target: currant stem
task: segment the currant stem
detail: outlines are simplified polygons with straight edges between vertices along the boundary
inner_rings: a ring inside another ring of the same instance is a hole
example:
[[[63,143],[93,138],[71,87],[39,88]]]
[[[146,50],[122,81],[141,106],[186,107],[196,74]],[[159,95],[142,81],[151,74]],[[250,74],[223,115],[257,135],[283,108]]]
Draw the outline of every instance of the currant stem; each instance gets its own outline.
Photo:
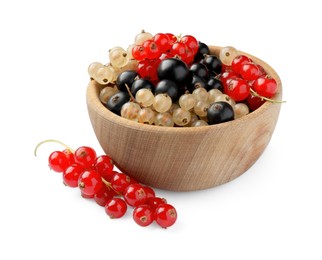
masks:
[[[268,98],[264,97],[260,95],[255,91],[251,88],[250,87],[250,92],[255,96],[261,98],[263,100],[264,100],[274,103],[284,103],[287,101],[279,100],[275,100]]]
[[[115,191],[119,196],[123,196],[123,195],[114,189],[113,188],[110,182],[106,181],[103,177],[101,178],[103,183],[109,188]]]
[[[34,150],[34,155],[37,156],[37,151],[40,146],[45,143],[52,142],[60,144],[72,152],[74,152],[74,150],[64,143],[58,140],[52,139],[48,139],[43,141],[39,143],[38,143]]]

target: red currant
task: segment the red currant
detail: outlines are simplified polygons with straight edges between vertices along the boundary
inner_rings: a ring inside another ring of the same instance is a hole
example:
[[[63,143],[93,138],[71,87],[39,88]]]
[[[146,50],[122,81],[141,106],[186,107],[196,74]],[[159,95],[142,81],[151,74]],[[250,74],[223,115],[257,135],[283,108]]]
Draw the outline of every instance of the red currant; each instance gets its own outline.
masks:
[[[254,95],[250,94],[247,99],[247,102],[248,106],[251,111],[255,111],[257,109],[264,103],[265,103],[265,100],[262,99]]]
[[[127,186],[129,186],[132,182],[131,178],[127,175],[123,173],[115,172],[111,180],[111,185],[114,190],[120,193],[124,194],[124,192]]]
[[[171,53],[175,56],[179,56],[182,59],[186,58],[187,54],[187,47],[184,43],[180,42],[176,42],[172,45],[171,49]]]
[[[246,63],[241,66],[240,73],[242,78],[246,80],[251,81],[255,80],[261,76],[262,74],[261,70],[259,68],[256,64],[252,63]]]
[[[134,59],[140,61],[146,59],[147,55],[145,48],[141,45],[137,45],[133,47],[132,51],[132,55]]]
[[[56,172],[63,172],[71,163],[66,153],[59,151],[55,151],[51,153],[48,159],[49,167]]]
[[[105,155],[101,155],[96,158],[94,165],[95,169],[101,176],[103,178],[107,181],[110,182],[114,174],[113,169],[114,167],[112,159],[109,156]]]
[[[256,92],[261,96],[268,98],[270,98],[274,96],[276,94],[277,90],[277,84],[275,80],[276,79],[265,77],[260,77],[253,82],[252,86],[255,91]]]
[[[63,173],[63,180],[64,184],[70,187],[74,187],[72,188],[78,187],[78,182],[79,176],[83,173],[84,169],[83,167],[78,164],[73,164],[68,167],[67,167]]]
[[[241,101],[245,100],[249,95],[250,93],[250,87],[247,81],[243,79],[237,78],[236,79],[232,79],[228,80],[226,85],[224,85],[224,92],[234,100],[238,102]]]
[[[141,184],[135,183],[128,186],[127,187],[124,192],[124,198],[127,204],[134,207],[141,205],[145,203],[147,198],[144,187]]]
[[[181,36],[180,42],[185,44],[189,49],[191,49],[194,55],[198,52],[198,42],[195,37],[194,37],[190,35],[186,35],[182,37]]]
[[[166,204],[167,203],[166,199],[158,197],[152,197],[154,198],[149,198],[147,199],[147,203],[153,210],[154,211],[155,211],[157,207],[163,204]]]
[[[157,71],[158,66],[160,62],[160,60],[143,60],[138,63],[137,70],[138,75],[142,78],[144,78],[151,81],[152,82],[158,80]]]
[[[140,205],[133,210],[133,218],[135,222],[139,225],[144,227],[150,225],[154,220],[154,212],[149,205]]]
[[[156,208],[155,215],[155,219],[158,224],[163,228],[166,228],[171,226],[176,222],[177,218],[177,213],[175,209],[172,205],[168,204],[162,204]]]
[[[113,198],[113,197],[117,195],[117,193],[111,188],[105,185],[102,185],[101,189],[96,193],[95,192],[94,198],[97,204],[101,206],[105,206],[108,200]]]
[[[65,149],[64,151],[63,149],[63,153],[65,153],[69,159],[70,163],[73,164],[75,163],[74,153],[69,149]]]
[[[91,196],[92,195],[93,195],[99,191],[103,185],[103,183],[100,175],[94,170],[85,170],[80,176],[78,181],[78,185],[81,190],[83,194]]]
[[[159,58],[161,54],[160,48],[158,46],[153,40],[146,40],[143,44],[144,49],[145,47],[146,55],[146,59],[153,60]]]
[[[153,39],[155,42],[159,47],[161,52],[163,53],[169,51],[171,46],[169,42],[169,39],[167,35],[162,33],[160,33],[156,34],[153,38]]]
[[[86,168],[90,168],[94,163],[96,159],[96,153],[94,149],[86,146],[82,146],[77,149],[74,154],[75,160],[75,162]]]
[[[177,40],[177,38],[174,34],[170,33],[166,33],[164,34],[168,37],[170,46],[172,46]]]
[[[244,64],[252,62],[252,60],[246,56],[244,55],[239,55],[233,59],[232,64],[231,66],[233,71],[237,73],[240,73],[242,65],[244,65]]]
[[[121,218],[125,214],[127,210],[127,206],[124,200],[120,198],[113,198],[109,200],[108,200],[105,206],[105,211],[108,216],[113,219],[114,218]]]
[[[220,76],[220,81],[221,81],[223,86],[227,85],[227,81],[231,79],[238,78],[241,76],[237,73],[231,70],[227,70],[223,72]]]
[[[144,192],[145,190],[146,197],[147,199],[152,198],[156,197],[155,196],[155,193],[153,189],[151,187],[147,186],[143,186]]]

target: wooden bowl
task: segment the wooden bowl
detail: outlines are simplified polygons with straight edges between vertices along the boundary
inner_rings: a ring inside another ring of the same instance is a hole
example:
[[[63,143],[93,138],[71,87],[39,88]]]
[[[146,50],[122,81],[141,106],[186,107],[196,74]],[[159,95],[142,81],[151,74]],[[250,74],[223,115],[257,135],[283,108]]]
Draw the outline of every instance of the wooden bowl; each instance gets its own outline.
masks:
[[[123,118],[111,112],[100,103],[99,92],[102,87],[93,80],[88,84],[87,95],[87,103],[89,115],[96,136],[105,153],[111,156],[116,165],[120,170],[144,184],[157,188],[175,191],[188,191],[205,189],[229,182],[239,176],[252,166],[263,152],[270,140],[277,122],[281,105],[277,103],[265,102],[260,108],[246,116],[229,122],[215,125],[198,127],[162,127],[137,123]],[[267,64],[254,56],[241,52],[247,55],[264,68],[278,83],[278,92],[274,98],[281,100],[282,96],[281,81],[276,72]],[[220,47],[210,46],[211,54],[219,55]]]

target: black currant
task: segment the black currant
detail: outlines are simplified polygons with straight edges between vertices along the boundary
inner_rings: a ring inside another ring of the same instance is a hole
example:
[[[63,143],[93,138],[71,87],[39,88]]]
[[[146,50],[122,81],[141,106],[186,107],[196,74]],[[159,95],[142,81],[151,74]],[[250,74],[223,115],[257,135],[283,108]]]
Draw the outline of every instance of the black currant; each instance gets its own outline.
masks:
[[[215,102],[211,104],[207,111],[207,115],[208,123],[209,125],[221,123],[230,121],[234,119],[234,111],[232,107],[229,103],[222,101],[218,101],[220,102]]]
[[[170,58],[162,60],[158,67],[157,71],[158,77],[160,80],[167,79],[171,80],[178,84],[180,86],[184,85],[186,83],[189,76],[189,70],[187,66],[184,62],[179,59],[175,58]]]
[[[154,90],[154,87],[152,83],[148,80],[144,78],[140,78],[135,80],[134,81],[131,86],[131,93],[135,98],[136,92],[140,89],[145,88],[150,89],[153,94]]]
[[[187,85],[187,90],[191,93],[197,88],[206,88],[207,84],[206,86],[206,81],[202,78],[196,75],[195,74],[192,78],[191,82],[188,84]]]
[[[120,112],[123,105],[130,100],[130,95],[126,92],[120,91],[111,96],[106,104],[106,107],[112,112],[118,115],[120,115]]]
[[[209,71],[215,74],[220,74],[222,70],[222,63],[219,58],[214,55],[206,55],[202,61],[203,64],[205,64]]]
[[[211,76],[207,82],[206,88],[207,90],[208,91],[212,89],[217,89],[221,91],[223,91],[223,86],[221,81],[215,77],[213,76]]]
[[[130,89],[132,84],[137,77],[139,77],[136,71],[134,70],[128,70],[119,74],[116,81],[116,84],[119,90],[122,91],[127,92],[127,91],[126,84]]]
[[[204,58],[204,55],[209,55],[210,53],[209,47],[206,44],[199,41],[198,44],[198,51],[195,56],[194,58],[194,62],[198,62]]]
[[[193,74],[198,76],[206,80],[207,80],[209,76],[209,72],[205,64],[199,63],[195,63],[191,65],[190,70]]]
[[[162,93],[166,93],[171,97],[172,101],[177,101],[178,99],[179,88],[177,84],[174,81],[166,79],[163,79],[156,85],[155,90],[155,95]]]

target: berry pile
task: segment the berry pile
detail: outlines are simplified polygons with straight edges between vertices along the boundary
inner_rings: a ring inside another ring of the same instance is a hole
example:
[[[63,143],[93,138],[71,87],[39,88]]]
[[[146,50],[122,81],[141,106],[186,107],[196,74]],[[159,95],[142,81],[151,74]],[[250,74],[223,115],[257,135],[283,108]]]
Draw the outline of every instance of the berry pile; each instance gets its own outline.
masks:
[[[110,63],[104,65],[95,61],[89,66],[88,71],[91,78],[103,86],[100,95],[100,100],[110,111],[130,120],[146,124],[162,126],[201,126],[222,123],[247,115],[250,111],[254,111],[266,101],[281,102],[270,99],[277,93],[277,82],[259,65],[252,61],[249,57],[242,55],[233,47],[222,48],[218,56],[210,54],[209,47],[190,35],[178,36],[168,33],[158,33],[154,35],[143,31],[135,37],[134,43],[125,50],[121,47],[114,47],[109,52]]]
[[[177,217],[176,209],[163,198],[157,197],[154,191],[151,187],[140,184],[135,180],[124,173],[115,171],[112,159],[107,155],[97,156],[94,149],[83,145],[74,151],[69,147],[57,140],[45,140],[37,145],[34,153],[37,154],[38,147],[44,143],[51,142],[56,142],[62,144],[66,149],[62,151],[55,151],[50,154],[48,159],[49,167],[56,172],[62,173],[63,182],[66,186],[80,189],[82,197],[89,199],[94,199],[98,205],[105,207],[106,214],[111,218],[119,218],[125,215],[129,206],[134,208],[133,213],[133,218],[136,223],[141,226],[148,226],[154,221],[163,228],[171,227],[176,221]]]

